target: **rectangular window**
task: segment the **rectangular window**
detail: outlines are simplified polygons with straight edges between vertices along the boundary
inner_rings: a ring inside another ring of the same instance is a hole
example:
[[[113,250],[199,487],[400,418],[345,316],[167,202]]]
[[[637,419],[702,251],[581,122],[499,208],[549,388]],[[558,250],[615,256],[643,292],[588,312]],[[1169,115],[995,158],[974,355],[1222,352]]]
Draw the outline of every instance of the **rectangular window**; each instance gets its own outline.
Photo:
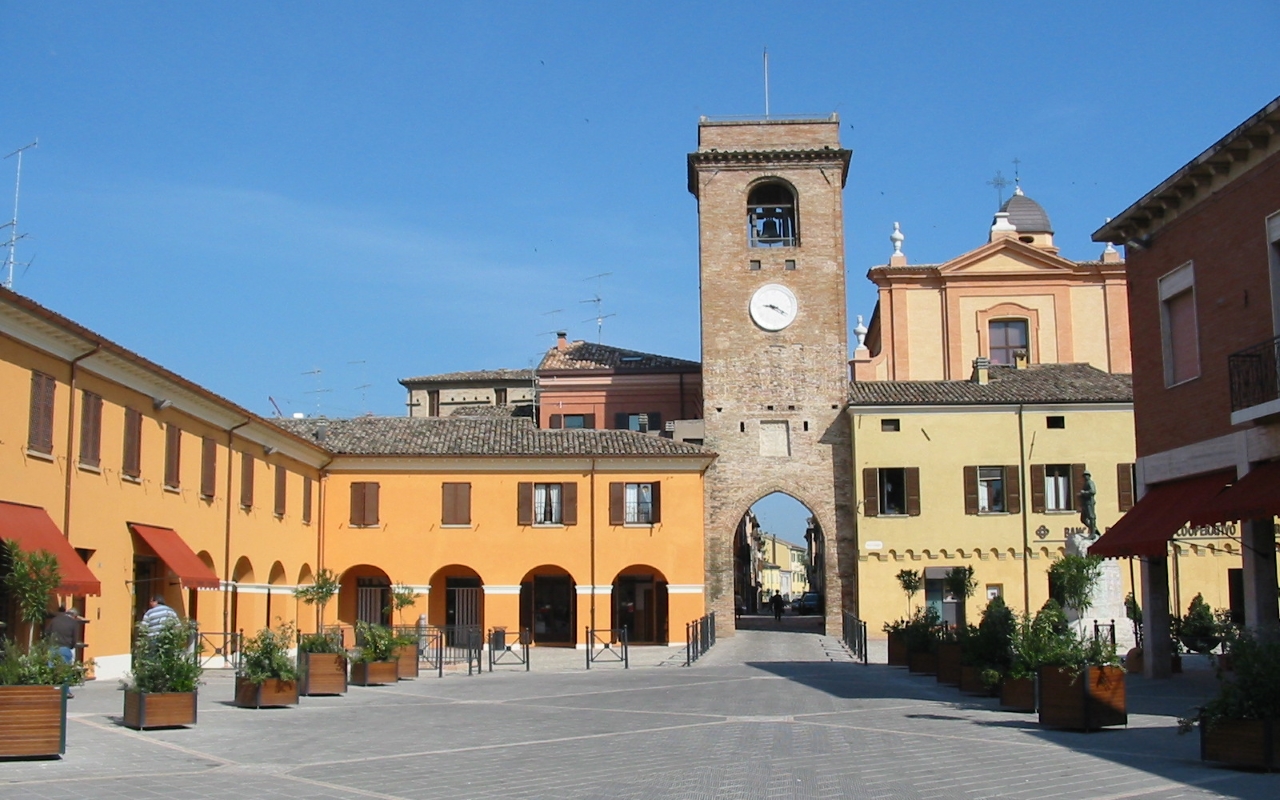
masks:
[[[213,499],[216,493],[217,465],[217,444],[215,440],[209,437],[203,437],[202,442],[201,465],[201,496],[206,499]]]
[[[886,418],[881,420],[881,432],[900,432],[900,419],[890,419]]]
[[[969,515],[987,513],[1021,513],[1020,486],[1020,471],[1017,465],[1011,466],[966,466],[963,471],[964,485],[965,513]]]
[[[1074,505],[1073,500],[1070,465],[1045,465],[1044,485],[1045,495],[1045,511],[1071,511]]]
[[[240,506],[245,509],[252,508],[254,501],[254,464],[255,460],[249,452],[243,452],[242,456]]]
[[[303,480],[302,497],[301,501],[302,505],[302,522],[305,524],[310,524],[312,520],[312,479],[308,476],[304,476]]]
[[[886,468],[879,470],[879,482],[878,489],[879,503],[882,515],[905,515],[906,501],[905,468]]]
[[[1160,315],[1165,378],[1166,386],[1172,386],[1199,376],[1198,330],[1195,303],[1194,274],[1192,264],[1188,263],[1159,278]]]
[[[504,387],[494,388],[494,399],[495,405],[500,406],[506,405],[508,401],[507,398],[507,389]]]
[[[440,416],[440,394],[439,390],[428,390],[428,411],[427,415],[430,417],[436,417]]]
[[[533,513],[533,521],[534,525],[543,524],[563,524],[561,515],[562,509],[561,484],[534,484]]]
[[[610,524],[617,526],[629,524],[654,525],[661,522],[661,486],[659,481],[644,483],[626,483],[620,482],[610,483]]]
[[[350,493],[350,526],[355,527],[373,527],[379,525],[379,484],[375,482],[352,482]]]
[[[587,415],[581,414],[563,415],[563,427],[568,428],[579,429],[588,428],[587,421]]]
[[[164,484],[166,488],[177,489],[180,485],[180,470],[181,428],[170,422],[166,427],[165,448],[165,461]]]
[[[1046,419],[1047,428],[1052,429],[1065,429],[1065,416],[1048,416]]]
[[[132,408],[125,408],[122,471],[124,475],[135,480],[140,477],[142,433],[142,413]]]
[[[788,271],[792,271],[796,269],[796,261],[793,259],[787,259],[784,263],[784,269]]]
[[[756,271],[760,270],[762,265],[760,260],[749,260],[749,269],[752,271]]]
[[[979,467],[978,480],[978,500],[980,513],[1006,512],[1004,471],[1002,467]]]
[[[464,483],[447,482],[442,484],[442,525],[461,525],[465,526],[471,524],[471,483]]]
[[[988,327],[990,364],[1012,366],[1015,362],[1014,356],[1018,353],[1027,354],[1029,350],[1028,324],[1026,320],[992,320]]]
[[[79,463],[86,466],[100,467],[102,400],[101,397],[89,391],[84,391],[82,395],[81,425],[80,440]]]
[[[53,445],[54,405],[55,401],[56,381],[52,376],[33,371],[31,386],[28,449],[32,451],[52,455]]]
[[[282,517],[285,515],[287,508],[287,489],[288,471],[283,465],[277,464],[275,468],[274,509],[275,516]]]
[[[904,468],[863,468],[863,487],[862,512],[864,516],[917,516],[921,514],[920,495],[920,478],[918,466]]]

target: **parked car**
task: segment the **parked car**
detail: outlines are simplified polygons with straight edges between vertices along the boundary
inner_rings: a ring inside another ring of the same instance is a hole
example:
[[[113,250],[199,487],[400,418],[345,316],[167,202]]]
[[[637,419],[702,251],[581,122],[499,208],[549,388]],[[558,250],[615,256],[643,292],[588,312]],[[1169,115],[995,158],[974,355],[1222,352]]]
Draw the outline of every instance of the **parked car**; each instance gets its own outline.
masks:
[[[820,594],[815,592],[808,592],[803,594],[800,598],[792,603],[793,608],[797,614],[820,614],[822,602]]]

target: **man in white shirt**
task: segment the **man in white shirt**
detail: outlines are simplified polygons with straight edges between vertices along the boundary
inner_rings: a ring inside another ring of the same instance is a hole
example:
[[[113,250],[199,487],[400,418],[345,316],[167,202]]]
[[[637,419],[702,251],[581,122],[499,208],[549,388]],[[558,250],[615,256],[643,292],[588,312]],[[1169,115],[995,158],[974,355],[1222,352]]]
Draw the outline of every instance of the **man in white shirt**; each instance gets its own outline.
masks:
[[[143,616],[141,622],[150,636],[154,636],[168,625],[177,623],[179,619],[177,613],[170,607],[166,605],[163,595],[156,595],[150,599],[148,609]]]

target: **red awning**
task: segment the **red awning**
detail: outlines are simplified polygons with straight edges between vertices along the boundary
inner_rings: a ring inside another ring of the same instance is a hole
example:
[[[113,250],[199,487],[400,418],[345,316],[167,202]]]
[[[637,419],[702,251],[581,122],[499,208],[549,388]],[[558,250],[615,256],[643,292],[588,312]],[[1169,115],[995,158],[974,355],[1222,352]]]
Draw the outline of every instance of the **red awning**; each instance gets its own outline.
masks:
[[[182,586],[186,588],[195,588],[216,589],[220,587],[220,580],[210,568],[202,562],[175,530],[169,528],[157,527],[132,522],[128,524],[131,530],[145,541],[170,570],[178,576]]]
[[[1280,460],[1258,465],[1228,489],[1191,516],[1191,525],[1210,525],[1228,521],[1270,518],[1280,514]]]
[[[45,550],[54,554],[57,559],[62,581],[57,588],[57,593],[73,595],[101,595],[101,584],[42,507],[0,501],[0,539],[16,541],[24,551]]]
[[[1089,554],[1107,558],[1135,556],[1160,556],[1166,554],[1168,543],[1193,515],[1213,500],[1234,477],[1234,472],[1219,472],[1155,485],[1113,526],[1089,547]]]

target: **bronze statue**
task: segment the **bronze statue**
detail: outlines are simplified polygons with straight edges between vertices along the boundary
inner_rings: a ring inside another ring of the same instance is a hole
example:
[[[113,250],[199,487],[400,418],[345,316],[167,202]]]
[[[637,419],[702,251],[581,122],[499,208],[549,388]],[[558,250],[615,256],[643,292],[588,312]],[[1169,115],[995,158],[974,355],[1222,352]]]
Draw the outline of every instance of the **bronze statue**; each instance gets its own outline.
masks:
[[[1085,527],[1090,538],[1096,538],[1100,535],[1097,530],[1096,509],[1096,500],[1097,488],[1091,477],[1089,472],[1083,472],[1084,479],[1083,485],[1079,493],[1080,509],[1080,521]]]

